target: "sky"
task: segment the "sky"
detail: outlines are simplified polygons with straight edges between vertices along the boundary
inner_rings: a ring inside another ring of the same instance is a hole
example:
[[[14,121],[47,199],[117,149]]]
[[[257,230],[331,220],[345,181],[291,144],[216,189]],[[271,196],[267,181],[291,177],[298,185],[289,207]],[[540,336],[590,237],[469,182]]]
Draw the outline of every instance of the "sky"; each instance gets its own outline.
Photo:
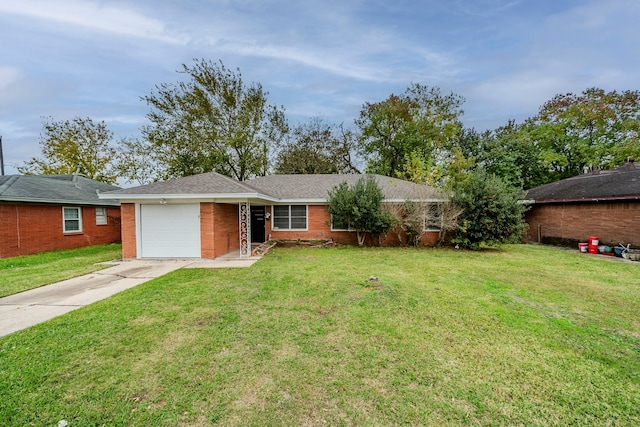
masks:
[[[290,123],[295,124],[316,117],[351,127],[365,102],[377,102],[404,91],[412,82],[439,87],[444,94],[452,92],[465,98],[463,125],[479,130],[494,129],[514,119],[518,122],[535,115],[543,103],[559,93],[578,93],[590,87],[621,91],[640,89],[640,0],[301,0],[291,1],[249,0],[0,0],[0,123],[6,174],[17,173],[16,166],[41,155],[38,145],[44,117],[60,121],[82,116],[106,123],[116,139],[139,136],[150,108],[140,98],[151,93],[157,84],[178,82],[185,76],[176,72],[183,64],[192,65],[197,58],[223,62],[227,68],[239,68],[246,83],[259,82],[268,93],[269,103],[284,106]]]

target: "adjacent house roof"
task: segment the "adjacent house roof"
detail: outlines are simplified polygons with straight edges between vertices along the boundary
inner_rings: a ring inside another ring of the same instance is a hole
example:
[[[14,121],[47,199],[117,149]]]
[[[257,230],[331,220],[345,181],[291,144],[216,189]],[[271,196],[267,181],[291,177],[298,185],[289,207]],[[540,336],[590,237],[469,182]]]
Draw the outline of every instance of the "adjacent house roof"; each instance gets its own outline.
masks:
[[[258,199],[276,202],[289,202],[293,201],[322,203],[326,201],[330,190],[345,180],[350,186],[365,175],[343,174],[271,175],[241,182],[214,172],[212,172],[109,192],[107,196],[121,199],[180,198],[251,199]],[[429,187],[398,179],[378,175],[374,175],[387,201],[403,201],[409,199],[427,199],[436,197],[436,192]]]
[[[114,199],[100,199],[98,193],[116,190],[120,188],[78,175],[8,175],[0,177],[0,203],[35,203],[108,206],[119,206],[119,201]]]
[[[528,190],[526,198],[530,203],[540,204],[545,203],[565,203],[611,201],[640,200],[640,166],[629,160],[625,165],[609,170],[599,170],[586,174],[565,179]]]

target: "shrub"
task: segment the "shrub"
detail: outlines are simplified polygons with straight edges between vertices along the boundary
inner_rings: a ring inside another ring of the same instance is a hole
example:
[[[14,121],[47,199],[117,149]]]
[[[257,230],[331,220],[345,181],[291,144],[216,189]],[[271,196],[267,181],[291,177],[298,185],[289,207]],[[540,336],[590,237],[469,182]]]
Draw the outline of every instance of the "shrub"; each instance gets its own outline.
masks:
[[[477,250],[483,243],[490,246],[505,243],[519,241],[527,229],[523,217],[526,207],[519,202],[523,198],[521,192],[498,177],[480,169],[470,173],[466,180],[457,183],[454,187],[455,192],[453,199],[457,205],[464,209],[459,218],[458,228],[452,242],[464,248]]]
[[[350,188],[346,182],[341,183],[329,192],[328,209],[334,223],[342,224],[356,231],[359,246],[363,246],[366,235],[379,236],[390,230],[396,220],[391,213],[382,211],[381,206],[384,195],[373,176],[367,176],[360,179]]]

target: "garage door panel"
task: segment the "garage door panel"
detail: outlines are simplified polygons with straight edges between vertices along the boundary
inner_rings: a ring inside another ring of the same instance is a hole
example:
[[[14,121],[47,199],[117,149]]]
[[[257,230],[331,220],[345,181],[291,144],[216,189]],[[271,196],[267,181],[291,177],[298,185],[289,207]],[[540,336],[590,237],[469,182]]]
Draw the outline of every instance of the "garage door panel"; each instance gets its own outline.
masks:
[[[187,204],[183,205],[141,205],[141,258],[163,258],[167,257],[182,258],[200,257],[200,209],[199,204]]]

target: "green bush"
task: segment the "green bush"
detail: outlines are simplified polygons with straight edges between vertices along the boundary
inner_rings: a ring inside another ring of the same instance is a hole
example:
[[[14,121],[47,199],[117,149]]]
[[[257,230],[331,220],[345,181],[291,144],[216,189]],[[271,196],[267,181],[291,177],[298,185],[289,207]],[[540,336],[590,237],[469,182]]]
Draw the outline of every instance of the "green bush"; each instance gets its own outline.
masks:
[[[526,207],[521,203],[522,197],[521,192],[498,177],[480,169],[470,173],[467,179],[458,183],[454,186],[455,194],[452,198],[456,204],[464,209],[458,220],[458,228],[452,242],[463,248],[478,250],[481,244],[492,246],[503,243],[517,242],[522,238],[527,226],[523,218]]]
[[[351,187],[344,181],[329,192],[328,209],[334,224],[340,224],[357,232],[359,246],[363,246],[366,235],[379,236],[385,233],[391,229],[396,219],[391,213],[382,211],[381,207],[384,196],[374,177],[369,175],[360,179]]]

